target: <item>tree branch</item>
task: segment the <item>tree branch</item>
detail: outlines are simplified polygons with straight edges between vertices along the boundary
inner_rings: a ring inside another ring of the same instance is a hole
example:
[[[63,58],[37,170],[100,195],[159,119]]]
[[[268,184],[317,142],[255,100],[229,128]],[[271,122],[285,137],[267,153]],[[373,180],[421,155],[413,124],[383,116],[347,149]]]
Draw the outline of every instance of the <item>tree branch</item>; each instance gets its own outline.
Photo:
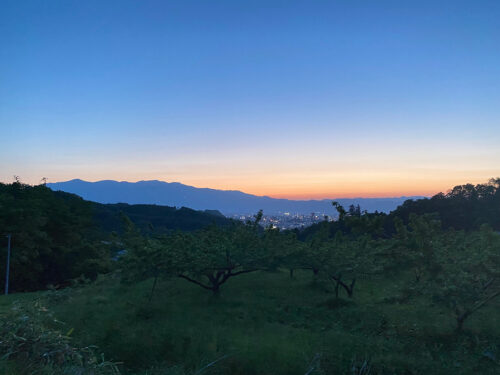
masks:
[[[205,285],[202,283],[183,274],[178,274],[178,277],[183,278],[199,286],[208,290],[212,290],[212,287]]]
[[[480,302],[476,303],[470,311],[469,315],[471,313],[476,311],[490,301],[499,295],[500,295],[500,289],[485,299]]]

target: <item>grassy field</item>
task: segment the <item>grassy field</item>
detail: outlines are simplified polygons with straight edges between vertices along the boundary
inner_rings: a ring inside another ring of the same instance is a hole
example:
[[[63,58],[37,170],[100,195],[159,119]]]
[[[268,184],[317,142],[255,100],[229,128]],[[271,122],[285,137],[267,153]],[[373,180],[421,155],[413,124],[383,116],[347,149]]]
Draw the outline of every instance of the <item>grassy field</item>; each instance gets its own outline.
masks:
[[[404,292],[405,275],[387,275],[382,278],[359,281],[353,298],[335,298],[329,285],[314,278],[312,272],[296,272],[293,280],[286,271],[260,272],[239,276],[224,284],[220,297],[213,297],[210,292],[179,279],[160,281],[150,302],[151,280],[132,285],[123,285],[116,276],[106,276],[89,285],[63,290],[0,297],[0,312],[5,312],[15,300],[27,305],[38,299],[61,321],[59,330],[70,332],[74,345],[97,345],[107,358],[121,363],[121,372],[127,374],[288,374],[500,374],[500,321],[499,304],[481,310],[467,322],[465,331],[459,335],[454,332],[454,321],[449,311],[441,310],[422,297],[407,297]]]

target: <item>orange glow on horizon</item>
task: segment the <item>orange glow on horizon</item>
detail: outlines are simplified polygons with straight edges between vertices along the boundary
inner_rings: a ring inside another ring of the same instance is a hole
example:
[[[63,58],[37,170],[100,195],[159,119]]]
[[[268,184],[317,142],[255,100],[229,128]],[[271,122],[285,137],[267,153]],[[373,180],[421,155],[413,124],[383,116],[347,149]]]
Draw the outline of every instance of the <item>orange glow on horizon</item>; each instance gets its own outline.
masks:
[[[441,192],[446,193],[455,186],[469,183],[476,184],[487,183],[490,177],[485,178],[463,179],[444,179],[440,180],[431,178],[419,180],[402,179],[398,179],[378,181],[357,181],[341,183],[337,182],[317,184],[287,184],[283,183],[274,185],[268,182],[257,187],[255,183],[247,185],[223,183],[225,184],[215,183],[211,184],[185,183],[189,185],[201,188],[207,187],[215,189],[226,190],[237,190],[242,192],[259,196],[267,196],[272,198],[298,200],[315,200],[330,199],[353,198],[386,198],[408,196],[416,196],[431,197]]]
[[[260,196],[265,196],[278,199],[303,200],[316,200],[331,199],[354,198],[387,198],[407,196],[421,196],[430,197],[441,192],[445,192],[449,190],[449,188],[438,190],[440,189],[410,190],[383,190],[379,191],[358,189],[354,188],[349,190],[344,190],[338,191],[331,188],[331,192],[325,191],[314,192],[312,191],[292,191],[288,192],[271,190],[246,189],[242,188],[243,189],[220,189],[223,190],[237,190],[249,194]]]
[[[288,173],[274,174],[264,173],[260,175],[253,173],[249,173],[240,175],[200,173],[195,175],[177,174],[164,175],[160,173],[148,173],[127,177],[127,173],[122,173],[118,171],[111,175],[106,171],[92,176],[88,173],[78,173],[78,178],[87,181],[94,182],[102,180],[110,180],[136,182],[143,180],[158,180],[168,182],[177,182],[199,188],[206,188],[222,190],[235,190],[252,195],[297,200],[311,200],[353,198],[385,198],[407,196],[423,196],[430,197],[440,192],[445,193],[455,186],[470,183],[474,184],[485,183],[490,179],[500,175],[499,171],[488,170],[484,171],[467,171],[468,178],[460,173],[449,173],[445,176],[439,170],[432,173],[419,174],[413,173],[403,174],[385,171],[385,173],[379,171],[359,173],[354,172],[333,174],[325,174],[306,172],[302,175]],[[62,175],[50,177],[48,182],[57,182],[70,180],[77,177],[60,174]],[[29,181],[22,179],[25,183],[40,184],[40,179]]]
[[[448,183],[435,183],[435,181],[425,182],[418,183],[414,181],[407,181],[403,184],[387,183],[372,183],[367,186],[356,184],[349,185],[345,184],[337,188],[332,188],[332,186],[299,186],[295,185],[279,186],[272,186],[269,184],[263,184],[263,186],[247,186],[236,184],[232,186],[228,184],[204,184],[188,183],[184,182],[184,184],[200,188],[208,188],[222,190],[234,190],[258,196],[265,196],[279,199],[302,200],[317,200],[330,199],[353,198],[389,198],[407,196],[416,196],[431,197],[441,192],[445,193],[455,186],[470,183],[476,184],[481,183],[485,183],[489,180],[481,179],[477,181],[465,180],[464,182]]]

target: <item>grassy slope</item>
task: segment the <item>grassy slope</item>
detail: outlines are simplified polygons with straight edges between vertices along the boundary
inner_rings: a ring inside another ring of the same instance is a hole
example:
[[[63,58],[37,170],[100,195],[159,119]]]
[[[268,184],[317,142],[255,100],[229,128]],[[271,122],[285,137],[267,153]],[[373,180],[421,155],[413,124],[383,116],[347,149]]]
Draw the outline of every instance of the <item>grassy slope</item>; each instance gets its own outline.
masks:
[[[432,307],[430,302],[416,299],[402,304],[389,300],[398,295],[399,286],[388,280],[360,280],[353,301],[337,300],[319,284],[314,284],[311,272],[297,272],[296,280],[290,280],[286,272],[260,273],[238,276],[223,286],[222,295],[216,299],[199,287],[177,279],[160,282],[151,303],[147,300],[152,280],[131,286],[121,285],[118,280],[108,277],[86,287],[52,294],[49,304],[59,318],[72,328],[75,341],[86,345],[96,343],[109,358],[122,362],[131,373],[140,373],[144,368],[174,366],[184,369],[166,373],[191,373],[223,355],[230,355],[202,373],[211,374],[305,374],[318,353],[322,370],[311,374],[350,374],[353,360],[358,363],[371,358],[373,374],[498,374],[500,367],[482,353],[488,351],[498,355],[500,328],[499,306],[492,306],[473,316],[467,324],[467,332],[459,336],[453,335],[453,321],[448,312]],[[41,294],[26,294],[16,296],[26,300]],[[14,298],[0,298],[0,308]]]

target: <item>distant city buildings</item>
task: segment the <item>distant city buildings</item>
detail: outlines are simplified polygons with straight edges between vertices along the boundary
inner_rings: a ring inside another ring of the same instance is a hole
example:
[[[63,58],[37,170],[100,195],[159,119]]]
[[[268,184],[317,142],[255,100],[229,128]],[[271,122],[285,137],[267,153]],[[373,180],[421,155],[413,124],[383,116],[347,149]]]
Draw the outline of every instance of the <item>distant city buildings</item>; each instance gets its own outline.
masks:
[[[260,223],[260,226],[278,228],[281,230],[300,228],[304,228],[313,224],[324,221],[335,221],[333,217],[323,213],[299,214],[293,214],[289,212],[285,212],[281,214],[264,215]],[[254,215],[244,214],[235,214],[228,217],[242,221],[255,220]]]

